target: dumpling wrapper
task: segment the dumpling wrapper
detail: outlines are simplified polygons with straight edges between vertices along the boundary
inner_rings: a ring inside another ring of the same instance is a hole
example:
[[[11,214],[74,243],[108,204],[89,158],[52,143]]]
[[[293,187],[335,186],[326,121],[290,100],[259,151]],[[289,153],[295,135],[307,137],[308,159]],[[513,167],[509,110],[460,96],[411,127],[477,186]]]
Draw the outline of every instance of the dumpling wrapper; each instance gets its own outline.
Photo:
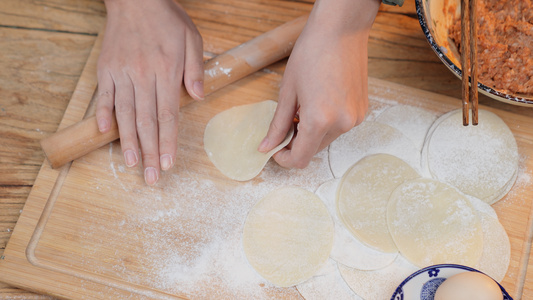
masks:
[[[498,219],[489,214],[479,211],[478,212],[480,217],[483,233],[483,251],[477,269],[492,277],[496,281],[501,282],[504,278],[510,263],[511,255],[511,250],[510,241],[505,229]]]
[[[266,153],[262,153],[257,150],[261,142],[267,133],[278,103],[272,100],[268,100],[262,102],[234,107],[224,111],[216,115],[210,120],[206,126],[204,134],[204,149],[210,159],[217,169],[226,176],[234,180],[241,181],[246,181],[251,179],[259,174],[272,155],[287,145],[291,141],[295,129],[291,128],[283,142],[277,147]]]
[[[440,117],[434,124],[430,130],[422,153],[423,165],[432,177],[456,187],[464,193],[478,198],[490,204],[494,203],[502,198],[510,190],[516,179],[518,167],[518,150],[516,141],[512,132],[502,119],[492,112],[484,110],[479,110],[479,126],[462,126],[462,112],[459,108]]]
[[[412,141],[400,131],[388,125],[373,121],[364,121],[364,122],[340,136],[329,145],[329,157],[331,169],[336,179],[340,178],[351,166],[364,157],[373,154],[383,153],[395,156],[403,160],[416,170],[420,170],[420,152]]]
[[[474,266],[478,263],[482,254],[483,244],[483,235],[481,222],[475,210],[467,197],[455,188],[439,181],[425,178],[421,178],[402,183],[393,191],[390,197],[387,210],[387,217],[390,233],[401,254],[418,267],[422,268],[431,265],[446,263],[453,263]]]
[[[324,183],[317,189],[315,193],[324,203],[333,219],[335,227],[335,235],[333,248],[330,257],[335,261],[348,267],[360,270],[374,270],[379,269],[391,264],[397,258],[398,252],[392,253],[387,253],[371,248],[354,236],[339,218],[337,212],[336,196],[338,187],[340,183],[341,179],[334,179]]]
[[[426,136],[430,127],[437,118],[437,115],[425,109],[418,107],[407,105],[396,105],[391,107],[390,107],[377,116],[375,120],[377,122],[385,124],[397,129],[413,141],[417,148],[421,150]]]
[[[354,236],[367,245],[373,248],[386,253],[396,253],[398,249],[389,232],[386,213],[390,195],[397,186],[406,181],[421,177],[418,173],[404,161],[394,156],[387,154],[375,154],[363,158],[350,168],[344,175],[337,191],[337,208],[339,217]]]
[[[297,187],[285,187],[270,192],[253,207],[246,219],[243,231],[243,247],[246,257],[254,269],[264,278],[275,285],[281,287],[289,287],[300,283],[312,277],[324,266],[327,261],[333,245],[334,235],[334,226],[333,221],[326,207],[314,193]]]

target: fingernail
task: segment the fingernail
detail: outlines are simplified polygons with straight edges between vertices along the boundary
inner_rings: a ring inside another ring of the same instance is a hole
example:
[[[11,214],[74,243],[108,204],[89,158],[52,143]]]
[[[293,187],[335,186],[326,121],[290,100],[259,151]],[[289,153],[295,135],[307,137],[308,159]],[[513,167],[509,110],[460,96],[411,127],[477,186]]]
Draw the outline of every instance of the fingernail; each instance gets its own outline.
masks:
[[[106,119],[102,119],[104,118],[97,120],[99,131],[103,133],[109,129],[109,124]]]
[[[265,137],[260,144],[258,148],[259,153],[260,152],[264,152],[268,150],[268,148],[267,148],[269,143],[268,139]]]
[[[145,169],[144,173],[145,181],[148,185],[153,186],[158,180],[158,175],[156,169],[152,167],[149,167]]]
[[[128,167],[132,167],[136,165],[138,160],[136,153],[132,150],[126,150],[124,153],[125,162]]]
[[[172,167],[173,163],[172,157],[168,154],[165,154],[160,157],[160,162],[162,170],[168,170]]]
[[[203,100],[204,98],[204,86],[203,81],[195,81],[193,84],[193,92],[198,99]]]

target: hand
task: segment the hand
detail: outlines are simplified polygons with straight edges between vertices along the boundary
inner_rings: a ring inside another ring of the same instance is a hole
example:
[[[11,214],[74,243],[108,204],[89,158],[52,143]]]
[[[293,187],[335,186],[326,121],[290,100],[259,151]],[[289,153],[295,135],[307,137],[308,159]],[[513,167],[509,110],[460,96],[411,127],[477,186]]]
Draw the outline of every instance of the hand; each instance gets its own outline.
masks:
[[[316,2],[305,28],[296,43],[287,65],[281,85],[277,109],[267,134],[258,150],[265,153],[278,145],[285,138],[295,116],[300,117],[297,132],[289,148],[282,149],[273,156],[280,166],[302,168],[307,166],[315,154],[327,146],[339,136],[363,121],[368,105],[367,76],[367,46],[369,33],[380,4],[379,0],[324,0]]]
[[[98,99],[96,114],[99,131],[105,132],[109,131],[113,111],[115,111],[119,129],[121,145],[126,165],[132,167],[138,164],[141,152],[146,184],[154,185],[160,177],[160,169],[169,170],[175,162],[177,149],[178,119],[180,89],[183,83],[191,97],[201,100],[204,96],[203,83],[203,48],[202,39],[195,26],[180,5],[171,0],[155,0],[151,1],[137,0],[106,0],[108,18],[101,53],[98,62]]]

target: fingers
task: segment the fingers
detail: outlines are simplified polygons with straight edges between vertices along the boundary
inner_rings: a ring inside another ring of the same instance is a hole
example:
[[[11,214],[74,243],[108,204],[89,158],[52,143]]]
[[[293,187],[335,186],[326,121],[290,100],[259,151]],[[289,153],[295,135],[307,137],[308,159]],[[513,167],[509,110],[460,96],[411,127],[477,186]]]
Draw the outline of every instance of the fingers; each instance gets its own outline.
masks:
[[[178,120],[180,89],[182,76],[178,76],[174,81],[170,80],[176,76],[170,76],[158,80],[156,84],[157,98],[157,119],[159,126],[159,148],[161,169],[165,171],[173,167],[176,159],[178,128]]]
[[[309,121],[308,124],[305,123],[306,119],[302,119],[298,125],[298,129],[297,134],[294,138],[290,149],[285,148],[277,152],[273,157],[280,166],[287,168],[299,168],[301,169],[307,167],[313,157],[323,146],[323,141],[326,135],[327,135],[324,127],[320,127],[312,126]]]
[[[116,80],[114,105],[120,134],[120,140],[125,162],[128,167],[132,167],[138,164],[140,152],[142,156],[145,180],[148,185],[154,185],[160,177],[160,168],[167,170],[173,166],[175,161],[177,145],[179,98],[179,89],[180,85],[171,80],[177,76],[169,76],[159,81],[156,88],[156,77],[149,77],[133,81],[128,75],[124,74],[123,78]],[[96,109],[103,116],[113,110],[113,102],[108,100],[108,93],[103,93]],[[180,75],[176,80],[179,84],[182,79]]]
[[[137,133],[140,145],[144,170],[144,174],[145,180],[148,185],[153,185],[159,180],[160,166],[158,123],[158,115],[156,101],[156,93],[155,78],[151,77],[144,77],[134,83],[135,91],[135,124],[137,128]]]
[[[192,98],[196,100],[203,100],[205,96],[204,89],[204,77],[203,50],[203,42],[201,36],[195,31],[198,34],[193,34],[189,32],[186,32],[185,66],[184,71],[184,81],[187,91]]]
[[[269,129],[265,137],[260,144],[257,150],[264,153],[271,150],[280,144],[285,138],[292,125],[294,117],[297,111],[296,100],[296,94],[292,91],[283,88],[283,85],[280,91],[280,96],[273,119],[271,122]]]
[[[114,83],[112,78],[108,72],[104,71],[99,71],[97,76],[98,78],[98,99],[96,107],[96,116],[98,128],[101,133],[105,133],[109,131],[111,127],[111,121],[114,108],[114,100],[115,96],[114,89]]]
[[[135,121],[134,89],[131,81],[127,76],[122,76],[122,78],[117,78],[114,80],[115,84],[115,112],[119,129],[121,146],[125,162],[128,167],[132,167],[137,165],[139,161],[138,155],[139,151]]]
[[[329,110],[323,106],[321,114],[317,114],[314,108],[308,109],[302,111],[298,129],[290,147],[283,149],[276,153],[273,157],[279,165],[288,168],[306,168],[315,154],[322,150],[342,134],[348,131],[362,121],[352,118],[352,114],[343,114]]]
[[[113,113],[115,113],[119,129],[120,139],[126,165],[131,167],[139,164],[142,159],[146,184],[153,185],[159,180],[160,169],[169,170],[176,162],[179,104],[180,90],[184,82],[188,93],[195,99],[204,98],[203,81],[203,48],[202,39],[194,24],[180,5],[174,1],[153,1],[149,8],[126,1],[109,7],[109,18],[98,64],[99,100],[97,107],[97,120],[99,131],[105,132],[110,130]],[[138,22],[140,16],[144,22]]]

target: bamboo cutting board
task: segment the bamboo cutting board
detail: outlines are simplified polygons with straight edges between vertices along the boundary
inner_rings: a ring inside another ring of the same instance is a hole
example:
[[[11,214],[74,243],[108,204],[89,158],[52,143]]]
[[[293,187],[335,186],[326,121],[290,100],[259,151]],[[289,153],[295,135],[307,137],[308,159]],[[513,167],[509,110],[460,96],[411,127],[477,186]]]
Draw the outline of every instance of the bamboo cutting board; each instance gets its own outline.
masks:
[[[182,108],[179,144],[179,160],[173,170],[165,173],[155,188],[144,185],[141,168],[125,168],[118,142],[114,142],[57,170],[51,169],[48,163],[44,162],[9,243],[0,261],[0,281],[34,291],[64,298],[89,299],[126,299],[227,298],[301,298],[296,288],[282,289],[274,288],[262,279],[247,265],[240,246],[240,235],[247,212],[266,192],[283,185],[297,185],[313,190],[331,178],[325,150],[315,157],[309,167],[303,170],[284,170],[271,161],[260,176],[249,182],[240,183],[227,179],[214,168],[203,151],[202,141],[204,126],[213,115],[232,106],[276,98],[281,76],[266,72],[258,72],[211,95],[205,102],[192,104]],[[512,251],[511,264],[502,284],[516,300],[523,295],[532,236],[533,192],[529,186],[533,170],[533,119],[494,109],[483,107],[496,113],[509,125],[517,140],[521,159],[518,179],[512,191],[494,207],[510,238]],[[370,118],[387,107],[398,104],[415,105],[441,114],[457,107],[461,103],[455,99],[374,79],[369,80]],[[64,128],[92,113],[96,86],[95,67],[99,49],[98,43],[93,50],[60,126]]]

